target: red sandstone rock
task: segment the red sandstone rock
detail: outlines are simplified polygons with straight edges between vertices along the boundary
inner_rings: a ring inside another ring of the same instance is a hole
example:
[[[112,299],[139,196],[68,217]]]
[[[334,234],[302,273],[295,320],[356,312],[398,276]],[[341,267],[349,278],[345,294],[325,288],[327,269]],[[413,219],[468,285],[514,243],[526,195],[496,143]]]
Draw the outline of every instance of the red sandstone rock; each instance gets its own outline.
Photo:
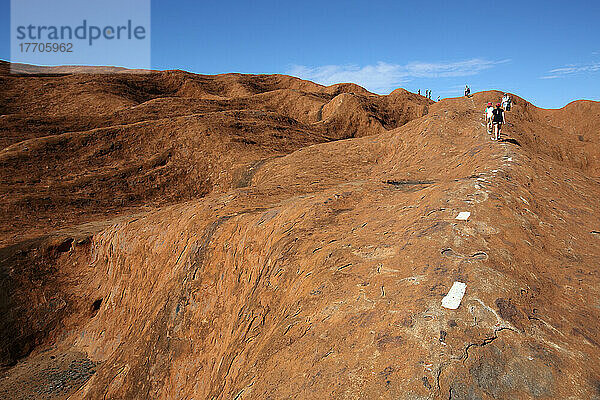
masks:
[[[20,77],[2,75],[0,172],[2,181],[2,307],[1,356],[6,366],[0,392],[6,398],[108,398],[264,399],[297,398],[484,399],[597,399],[600,376],[599,286],[600,217],[597,113],[599,103],[578,101],[560,110],[541,110],[515,96],[504,142],[491,142],[481,120],[485,103],[499,100],[501,92],[479,92],[471,98],[446,99],[435,104],[401,90],[381,97],[352,86],[324,87],[290,77],[229,75],[211,77],[166,71],[149,75]],[[441,302],[455,280],[468,285],[458,310],[442,309]],[[468,222],[454,220],[459,211],[470,211]]]

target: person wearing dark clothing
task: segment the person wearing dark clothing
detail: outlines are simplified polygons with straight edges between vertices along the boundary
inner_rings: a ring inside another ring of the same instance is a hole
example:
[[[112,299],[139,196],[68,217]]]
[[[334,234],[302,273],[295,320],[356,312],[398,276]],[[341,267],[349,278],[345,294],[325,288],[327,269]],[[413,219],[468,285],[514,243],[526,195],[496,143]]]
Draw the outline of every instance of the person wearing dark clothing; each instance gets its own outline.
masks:
[[[501,107],[501,103],[497,103],[495,108],[492,113],[492,121],[494,132],[493,137],[492,135],[492,140],[499,140],[501,132],[502,126],[505,122],[505,115],[504,111]]]
[[[465,89],[464,93],[465,97],[469,97],[469,96],[471,92],[469,87],[467,86],[469,85],[465,85]]]

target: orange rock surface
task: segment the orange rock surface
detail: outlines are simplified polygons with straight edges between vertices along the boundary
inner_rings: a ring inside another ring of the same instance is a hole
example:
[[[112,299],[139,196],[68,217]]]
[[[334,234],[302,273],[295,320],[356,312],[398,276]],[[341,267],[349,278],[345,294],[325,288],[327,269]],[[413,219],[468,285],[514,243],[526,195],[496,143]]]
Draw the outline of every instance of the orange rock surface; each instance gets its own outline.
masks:
[[[0,107],[0,163],[1,267],[0,397],[52,399],[311,399],[600,399],[600,224],[599,103],[579,101],[558,110],[542,110],[515,95],[502,142],[491,142],[482,121],[485,103],[498,101],[503,93],[492,91],[435,103],[400,89],[387,96],[374,95],[355,85],[322,86],[290,77],[274,75],[196,75],[178,71],[114,75],[73,75],[55,71],[45,76],[9,75],[7,64],[2,64]],[[466,283],[466,291],[458,310],[443,309],[440,302],[455,281]],[[454,219],[463,210],[471,213],[466,222]]]

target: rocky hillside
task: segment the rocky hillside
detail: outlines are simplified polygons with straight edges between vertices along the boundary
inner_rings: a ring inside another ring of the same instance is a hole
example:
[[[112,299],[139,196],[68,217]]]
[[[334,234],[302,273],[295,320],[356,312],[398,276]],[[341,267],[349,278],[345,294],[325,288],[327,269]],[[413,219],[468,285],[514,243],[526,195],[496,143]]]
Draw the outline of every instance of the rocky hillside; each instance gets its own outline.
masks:
[[[0,110],[3,247],[0,251],[2,324],[0,355],[5,366],[0,383],[1,397],[55,399],[187,398],[191,399],[370,398],[403,399],[600,399],[600,372],[600,302],[600,187],[598,102],[576,102],[560,110],[541,110],[516,96],[503,142],[491,142],[482,122],[484,104],[502,97],[497,91],[435,103],[401,90],[379,97],[353,85],[321,86],[289,77],[233,75],[203,76],[174,71],[148,74],[104,75],[1,76]],[[466,283],[466,292],[458,310],[441,308],[441,300],[455,281]],[[463,211],[471,212],[466,222],[454,218]]]
[[[348,84],[325,87],[289,76],[273,75],[250,76],[237,74],[205,76],[176,71],[158,72],[147,74],[98,75],[49,74],[42,76],[8,75],[8,64],[0,64],[0,213],[6,219],[0,229],[0,243],[8,244],[19,240],[24,233],[33,236],[66,226],[133,211],[142,207],[156,207],[192,199],[246,185],[255,166],[313,144],[385,132],[426,114],[431,101],[400,89],[389,96],[376,96],[355,85]]]

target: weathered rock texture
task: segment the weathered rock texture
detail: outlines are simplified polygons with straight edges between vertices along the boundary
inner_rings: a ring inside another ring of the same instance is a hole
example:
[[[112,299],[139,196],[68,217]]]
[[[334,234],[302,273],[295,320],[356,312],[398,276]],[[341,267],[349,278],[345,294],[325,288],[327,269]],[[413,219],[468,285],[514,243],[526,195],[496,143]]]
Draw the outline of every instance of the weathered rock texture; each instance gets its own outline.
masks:
[[[435,103],[401,90],[377,97],[354,85],[321,86],[286,76],[196,75],[173,71],[142,75],[105,75],[1,76],[0,119],[1,238],[1,360],[6,366],[0,381],[2,398],[136,399],[276,399],[291,398],[414,399],[600,399],[600,276],[599,103],[578,101],[560,110],[541,110],[516,96],[502,143],[490,142],[482,121],[484,104],[499,99],[501,92],[486,92]],[[455,280],[467,283],[466,294],[458,310],[441,309],[441,300]],[[472,213],[468,221],[454,220],[460,210]]]

